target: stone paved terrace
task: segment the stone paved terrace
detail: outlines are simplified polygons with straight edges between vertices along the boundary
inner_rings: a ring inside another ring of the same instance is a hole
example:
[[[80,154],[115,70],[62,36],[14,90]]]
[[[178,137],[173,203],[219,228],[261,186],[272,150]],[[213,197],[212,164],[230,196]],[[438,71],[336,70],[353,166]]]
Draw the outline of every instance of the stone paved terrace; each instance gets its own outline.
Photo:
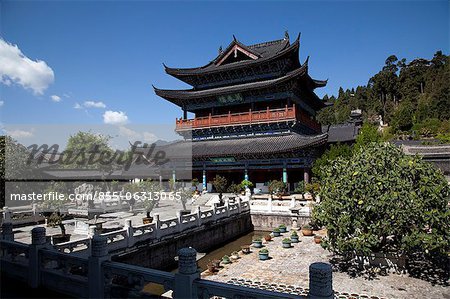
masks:
[[[111,227],[109,228],[125,226],[125,219],[132,219],[132,226],[142,225],[142,218],[145,217],[145,213],[141,209],[134,212],[124,211],[108,214],[104,214],[99,217],[99,220],[106,221],[103,225],[103,227]],[[152,214],[158,213],[162,221],[176,216],[176,212],[183,209],[181,202],[168,200],[166,201],[160,201],[159,206],[152,211]],[[15,236],[16,241],[28,244],[31,243],[31,230],[37,225],[30,225],[18,228],[14,228]],[[86,238],[86,235],[73,234],[74,226],[74,220],[67,220],[65,225],[67,234],[72,234],[71,239],[73,241]],[[196,205],[200,205],[202,210],[211,208],[210,206],[206,206],[204,201],[201,198],[192,204],[189,200],[186,205],[186,208],[190,210]],[[38,225],[46,227],[47,231],[47,235],[59,234],[60,231],[59,227],[47,227],[44,225]]]
[[[291,233],[285,233],[280,237],[274,237],[271,242],[262,241],[269,251],[270,260],[262,261],[258,260],[258,249],[252,247],[252,253],[244,256],[240,251],[240,258],[230,264],[226,265],[219,271],[212,275],[205,271],[202,276],[207,279],[224,282],[235,282],[240,279],[250,282],[290,285],[302,288],[308,288],[308,269],[310,264],[314,262],[329,262],[333,255],[314,242],[313,237],[300,236],[300,243],[292,243],[293,248],[287,249],[281,248],[282,239]],[[426,281],[411,277],[407,274],[390,274],[386,276],[378,276],[374,279],[370,280],[364,277],[351,278],[349,274],[333,271],[333,287],[336,292],[349,294],[346,296],[336,296],[336,298],[384,298],[441,298],[446,299],[450,298],[450,287],[432,284]],[[358,294],[361,296],[351,296],[351,294]]]

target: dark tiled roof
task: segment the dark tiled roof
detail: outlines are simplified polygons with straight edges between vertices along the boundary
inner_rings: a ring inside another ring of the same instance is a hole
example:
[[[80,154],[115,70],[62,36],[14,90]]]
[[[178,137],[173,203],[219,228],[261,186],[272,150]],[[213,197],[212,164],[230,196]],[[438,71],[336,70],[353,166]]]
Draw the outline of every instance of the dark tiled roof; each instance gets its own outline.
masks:
[[[262,81],[239,84],[234,85],[215,88],[204,90],[196,90],[192,89],[184,90],[171,90],[159,89],[154,86],[155,93],[159,96],[169,100],[177,104],[178,100],[185,99],[193,99],[205,97],[246,91],[255,89],[259,89],[273,86],[284,82],[290,79],[303,76],[307,74],[308,64],[304,63],[301,67],[297,69],[286,74],[286,75],[279,78]]]
[[[348,142],[355,141],[359,131],[359,127],[354,124],[356,123],[344,123],[346,124],[341,124],[326,126],[322,126],[322,132],[327,132],[328,134],[328,142],[331,143],[344,142]]]
[[[204,140],[191,142],[181,141],[167,146],[163,149],[167,151],[169,156],[173,155],[173,152],[192,150],[193,157],[214,157],[233,156],[251,154],[251,155],[258,154],[285,153],[316,146],[326,143],[327,135],[323,134],[314,136],[306,136],[295,133],[284,134],[246,137],[238,138],[222,139]]]
[[[220,54],[212,61],[205,66],[193,68],[175,68],[165,67],[165,71],[169,74],[176,76],[202,74],[212,72],[216,72],[233,68],[244,66],[255,63],[258,63],[272,59],[293,51],[298,50],[299,44],[299,38],[293,43],[291,45],[287,39],[246,46],[238,41],[237,40],[233,40],[224,52]],[[249,60],[221,65],[216,65],[217,61],[235,45],[238,45],[244,48],[248,48],[251,52],[256,54],[261,57],[255,60]]]

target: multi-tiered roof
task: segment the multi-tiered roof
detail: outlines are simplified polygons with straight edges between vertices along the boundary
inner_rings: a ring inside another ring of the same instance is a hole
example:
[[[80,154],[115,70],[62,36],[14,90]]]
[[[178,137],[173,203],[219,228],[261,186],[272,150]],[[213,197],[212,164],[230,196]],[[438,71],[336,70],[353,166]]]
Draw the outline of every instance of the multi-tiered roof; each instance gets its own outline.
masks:
[[[185,136],[191,136],[195,140],[204,140],[194,145],[193,152],[194,156],[233,156],[239,153],[249,155],[265,149],[269,153],[279,152],[279,144],[283,144],[283,151],[296,151],[311,146],[317,146],[326,142],[326,134],[321,134],[321,127],[315,120],[315,113],[325,105],[314,92],[314,88],[326,86],[327,81],[312,79],[308,73],[308,57],[302,65],[299,58],[300,35],[291,43],[287,32],[283,39],[250,45],[246,45],[234,38],[224,51],[220,46],[218,56],[204,66],[192,68],[172,68],[164,65],[166,73],[192,86],[192,88],[183,90],[174,90],[154,88],[156,94],[182,108],[184,116],[176,121],[176,131]],[[195,113],[195,118],[187,120],[187,112]]]
[[[235,38],[224,51],[219,48],[219,55],[205,66],[194,68],[172,68],[165,66],[165,72],[194,87],[186,90],[169,90],[155,88],[156,94],[188,111],[195,113],[200,108],[208,108],[218,105],[217,100],[224,102],[226,95],[244,94],[241,98],[248,94],[262,93],[266,92],[271,93],[275,90],[284,90],[301,89],[305,93],[304,98],[314,110],[320,109],[324,105],[313,92],[315,88],[325,86],[327,81],[313,80],[308,73],[308,58],[302,66],[299,61],[299,37],[291,44],[287,33],[284,39],[246,46]]]

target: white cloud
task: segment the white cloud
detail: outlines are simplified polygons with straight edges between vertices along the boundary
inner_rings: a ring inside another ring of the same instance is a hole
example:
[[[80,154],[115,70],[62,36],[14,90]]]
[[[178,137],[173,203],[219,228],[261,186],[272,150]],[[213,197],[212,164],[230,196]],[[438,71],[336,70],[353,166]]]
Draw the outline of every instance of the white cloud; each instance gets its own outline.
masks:
[[[18,129],[10,131],[8,130],[5,132],[10,136],[15,139],[21,138],[25,138],[32,137],[33,135],[33,133],[31,132]]]
[[[120,126],[119,129],[119,135],[127,137],[131,140],[133,141],[140,140],[144,142],[152,143],[158,140],[158,137],[154,134],[150,132],[142,132],[142,133],[133,130],[124,126]]]
[[[79,103],[75,103],[74,108],[75,109],[82,109],[82,107]]]
[[[12,83],[16,83],[20,85],[24,88],[33,90],[34,93],[41,95],[54,80],[54,72],[44,61],[38,60],[34,61],[25,56],[18,47],[17,45],[13,45],[0,38],[0,82],[6,85],[11,85]]]
[[[158,140],[158,138],[155,134],[148,132],[144,132],[143,135],[143,139],[145,142],[149,142],[150,143],[154,142]]]
[[[120,135],[128,137],[134,139],[139,139],[141,135],[141,134],[133,130],[123,126],[120,126],[119,129],[119,133]]]
[[[85,106],[83,107],[90,108],[106,108],[106,106],[103,102],[99,101],[100,102],[90,101],[85,101],[83,105]]]
[[[0,106],[1,108],[4,104],[4,101],[0,101]]]
[[[51,95],[50,97],[52,101],[56,102],[60,102],[61,101],[61,97],[60,97],[57,95]]]
[[[103,115],[103,119],[105,124],[109,124],[122,125],[127,123],[128,122],[128,118],[126,114],[124,112],[120,111],[113,111],[107,110]]]

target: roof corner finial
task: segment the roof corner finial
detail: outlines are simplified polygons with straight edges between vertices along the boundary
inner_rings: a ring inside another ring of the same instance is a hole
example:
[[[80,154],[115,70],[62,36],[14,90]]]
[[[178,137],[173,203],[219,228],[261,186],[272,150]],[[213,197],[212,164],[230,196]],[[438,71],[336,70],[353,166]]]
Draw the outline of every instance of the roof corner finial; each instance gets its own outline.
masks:
[[[299,32],[297,37],[296,40],[299,41],[301,36],[301,32]]]
[[[237,39],[233,33],[233,39],[236,43]]]
[[[168,68],[166,64],[164,63],[162,63],[165,69],[167,69]]]
[[[289,35],[288,30],[287,31],[286,29],[284,34],[285,34],[284,38],[285,40],[289,40]]]
[[[223,53],[223,49],[221,45],[218,50],[219,54],[219,55]]]

